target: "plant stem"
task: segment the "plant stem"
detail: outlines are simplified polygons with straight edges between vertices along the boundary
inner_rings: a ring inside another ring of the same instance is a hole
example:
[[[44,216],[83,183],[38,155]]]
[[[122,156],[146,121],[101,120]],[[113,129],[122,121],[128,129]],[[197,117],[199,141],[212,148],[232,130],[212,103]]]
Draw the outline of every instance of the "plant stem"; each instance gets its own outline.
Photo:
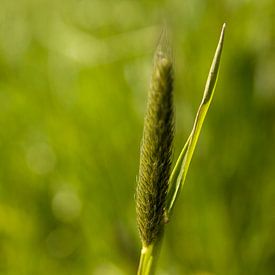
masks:
[[[163,230],[162,233],[156,241],[148,246],[143,246],[141,250],[140,259],[137,275],[153,275],[155,270],[156,265],[160,250],[162,242],[163,236]]]

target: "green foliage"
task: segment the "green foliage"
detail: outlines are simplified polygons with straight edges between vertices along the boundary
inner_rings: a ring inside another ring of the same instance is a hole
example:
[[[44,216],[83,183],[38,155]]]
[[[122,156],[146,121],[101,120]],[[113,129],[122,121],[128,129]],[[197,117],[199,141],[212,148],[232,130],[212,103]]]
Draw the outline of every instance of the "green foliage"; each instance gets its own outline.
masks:
[[[209,107],[211,103],[215,89],[218,77],[220,61],[223,47],[225,25],[224,23],[221,34],[217,48],[208,76],[205,89],[202,100],[197,113],[193,128],[183,148],[170,177],[169,182],[169,188],[166,201],[167,215],[169,220],[172,209],[173,211],[174,204],[179,195],[181,189],[185,181],[186,177],[189,167],[200,133],[206,115]]]
[[[275,86],[274,77],[274,1],[185,1],[71,0],[25,0],[19,1],[1,0],[0,19],[0,275],[51,274],[55,275],[96,274],[111,275],[132,274],[136,272],[140,246],[136,226],[134,193],[136,185],[135,177],[138,173],[139,150],[153,50],[160,31],[159,27],[165,18],[171,30],[175,58],[174,82],[175,124],[176,130],[174,156],[178,155],[192,126],[218,33],[217,27],[226,21],[229,29],[216,94],[198,143],[184,188],[166,232],[159,264],[159,273],[176,274],[226,274],[274,275],[275,242],[274,238],[275,224],[273,216],[275,188],[274,153]]]

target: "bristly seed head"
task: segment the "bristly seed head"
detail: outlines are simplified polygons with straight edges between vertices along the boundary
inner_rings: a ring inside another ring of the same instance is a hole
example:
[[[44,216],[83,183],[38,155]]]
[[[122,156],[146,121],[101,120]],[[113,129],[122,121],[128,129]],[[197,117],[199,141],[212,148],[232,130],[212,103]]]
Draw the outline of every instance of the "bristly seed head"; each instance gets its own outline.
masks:
[[[138,183],[136,193],[136,207],[138,227],[143,246],[147,246],[154,242],[161,232],[165,221],[165,203],[168,186],[168,182],[170,174],[172,147],[174,132],[174,122],[173,99],[173,67],[170,48],[169,49],[166,33],[163,32],[155,54],[153,71],[151,79],[148,97],[147,109],[144,122],[144,126],[142,142],[141,146],[139,174]]]

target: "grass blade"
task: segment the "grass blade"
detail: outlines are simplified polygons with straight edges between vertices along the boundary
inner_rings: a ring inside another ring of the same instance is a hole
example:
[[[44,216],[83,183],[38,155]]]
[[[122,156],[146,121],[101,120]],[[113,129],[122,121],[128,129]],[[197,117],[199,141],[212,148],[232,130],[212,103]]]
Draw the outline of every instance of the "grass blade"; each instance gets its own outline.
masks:
[[[213,59],[209,74],[207,80],[202,101],[197,112],[196,118],[190,135],[178,159],[169,179],[169,186],[166,203],[166,214],[168,219],[172,211],[186,178],[187,173],[201,130],[204,120],[212,100],[214,92],[218,77],[220,61],[222,52],[224,37],[225,27],[226,25],[224,23],[221,33],[217,48]]]

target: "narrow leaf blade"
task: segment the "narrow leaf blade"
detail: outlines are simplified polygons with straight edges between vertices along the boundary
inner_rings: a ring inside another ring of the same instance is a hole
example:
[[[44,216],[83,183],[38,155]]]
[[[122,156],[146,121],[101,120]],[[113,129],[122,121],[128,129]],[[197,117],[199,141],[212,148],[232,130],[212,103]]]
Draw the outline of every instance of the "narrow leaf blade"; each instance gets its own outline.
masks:
[[[219,68],[220,62],[223,46],[225,27],[225,23],[222,28],[221,34],[208,76],[203,96],[202,101],[197,112],[196,118],[190,135],[181,153],[171,174],[169,181],[169,187],[168,191],[166,205],[167,213],[167,219],[170,216],[183,185],[185,181],[188,170],[201,130],[207,112],[212,100],[219,73]]]

